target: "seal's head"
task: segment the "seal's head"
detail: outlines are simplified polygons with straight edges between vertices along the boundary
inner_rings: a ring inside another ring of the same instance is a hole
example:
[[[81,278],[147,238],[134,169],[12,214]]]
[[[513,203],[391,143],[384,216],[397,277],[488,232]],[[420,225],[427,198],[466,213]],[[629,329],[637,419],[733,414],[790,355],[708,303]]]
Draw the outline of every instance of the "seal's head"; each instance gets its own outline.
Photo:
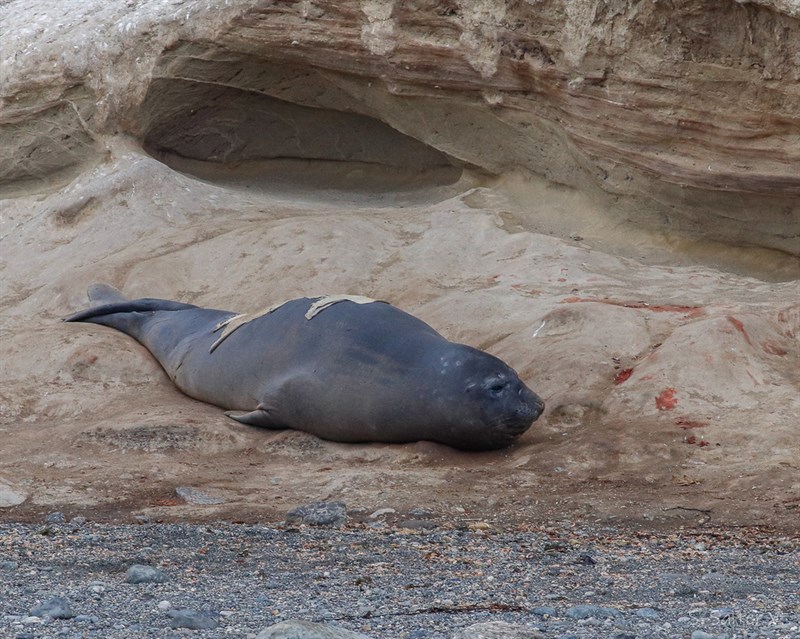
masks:
[[[507,447],[528,430],[544,409],[544,401],[527,387],[514,370],[499,359],[482,351],[463,345],[453,345],[451,352],[441,357],[440,362],[443,371],[448,371],[449,390],[454,395],[462,398],[457,407],[448,417],[448,444],[461,449],[487,450]]]

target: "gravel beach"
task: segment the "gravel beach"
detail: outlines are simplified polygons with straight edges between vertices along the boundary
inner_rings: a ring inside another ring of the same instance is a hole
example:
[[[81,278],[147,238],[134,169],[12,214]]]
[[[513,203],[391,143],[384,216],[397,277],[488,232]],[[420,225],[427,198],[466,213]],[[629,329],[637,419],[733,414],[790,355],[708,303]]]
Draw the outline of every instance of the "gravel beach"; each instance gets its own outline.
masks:
[[[105,639],[140,637],[253,638],[272,625],[291,619],[312,621],[382,639],[438,639],[490,637],[583,639],[593,637],[800,638],[800,560],[797,538],[752,529],[679,531],[654,533],[563,522],[548,527],[520,525],[505,530],[484,522],[434,522],[420,512],[407,521],[390,522],[378,517],[333,528],[281,522],[272,525],[147,523],[120,525],[97,524],[52,513],[43,523],[0,524],[0,638],[28,639],[101,637]],[[492,621],[495,634],[480,634]]]

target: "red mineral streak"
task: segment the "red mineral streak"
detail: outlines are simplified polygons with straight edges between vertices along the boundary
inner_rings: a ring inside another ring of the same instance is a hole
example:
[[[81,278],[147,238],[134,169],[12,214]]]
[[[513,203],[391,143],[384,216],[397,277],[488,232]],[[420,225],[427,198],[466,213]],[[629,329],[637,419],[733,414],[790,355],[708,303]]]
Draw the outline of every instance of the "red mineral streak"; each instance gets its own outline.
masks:
[[[730,315],[726,317],[730,323],[742,334],[745,340],[748,344],[752,346],[752,343],[746,331],[742,322]]]
[[[618,385],[628,380],[631,376],[633,372],[633,368],[626,368],[617,372],[614,379],[614,383]]]
[[[692,420],[686,418],[680,417],[681,418],[676,418],[675,423],[677,425],[681,428],[685,430],[704,427],[708,426],[708,422]]]
[[[607,304],[626,308],[648,310],[655,312],[661,312],[682,313],[691,318],[699,317],[705,315],[705,308],[698,306],[668,305],[651,305],[647,303],[639,301],[623,301],[610,299],[590,298],[584,298],[572,296],[563,299],[561,303],[586,303],[590,302]]]
[[[538,295],[542,294],[542,290],[536,289],[527,289],[524,285],[520,284],[512,284],[511,288],[522,293],[532,295]]]
[[[761,343],[762,348],[766,353],[779,356],[783,356],[787,355],[787,351],[782,347],[774,340],[768,339]]]
[[[678,399],[675,397],[676,389],[672,388],[668,388],[664,390],[655,398],[656,406],[659,410],[673,410],[678,404]]]

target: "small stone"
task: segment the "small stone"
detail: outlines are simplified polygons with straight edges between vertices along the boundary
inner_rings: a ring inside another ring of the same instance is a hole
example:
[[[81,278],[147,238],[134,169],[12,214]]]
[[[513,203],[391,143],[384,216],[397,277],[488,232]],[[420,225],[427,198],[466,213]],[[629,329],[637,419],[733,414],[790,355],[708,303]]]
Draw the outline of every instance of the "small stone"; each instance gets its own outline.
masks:
[[[157,605],[158,610],[162,612],[166,612],[172,608],[172,605],[170,601],[166,600],[161,600]]]
[[[286,520],[287,524],[304,524],[314,526],[321,526],[338,527],[343,525],[347,518],[345,503],[336,501],[337,502],[318,502],[296,508],[288,512],[286,516]]]
[[[368,636],[331,625],[293,619],[276,624],[265,629],[257,635],[256,639],[373,639]]]
[[[438,527],[437,523],[433,521],[421,519],[408,519],[397,522],[397,528],[401,529],[416,530],[430,530]]]
[[[0,570],[16,570],[18,567],[18,563],[15,561],[8,560],[0,561]]]
[[[710,614],[712,618],[723,620],[729,619],[733,614],[733,610],[727,607],[712,610]]]
[[[531,613],[535,615],[544,617],[548,616],[551,617],[556,615],[556,609],[552,607],[542,607],[536,607],[531,610]]]
[[[691,639],[717,639],[714,635],[700,630],[692,631]]]
[[[614,608],[595,605],[580,605],[569,608],[566,612],[567,616],[574,619],[588,619],[592,617],[597,618],[618,618],[623,616],[621,612]]]
[[[6,508],[16,506],[22,504],[27,499],[28,495],[19,491],[4,483],[0,482],[0,508]]]
[[[174,629],[183,628],[196,630],[207,629],[216,629],[219,625],[216,613],[209,611],[197,611],[189,609],[172,610],[167,613],[170,618],[170,627]]]
[[[596,565],[596,560],[590,555],[586,553],[582,553],[576,558],[576,563],[581,565],[592,566]]]
[[[533,627],[499,621],[491,621],[472,625],[462,629],[455,633],[452,639],[544,639],[545,635],[540,631]]]
[[[387,515],[394,514],[398,511],[392,508],[382,508],[375,511],[369,515],[369,518],[374,519]]]
[[[87,520],[84,516],[76,516],[71,519],[69,523],[75,530],[86,524]]]
[[[55,619],[70,619],[76,617],[71,608],[70,602],[65,597],[54,597],[35,607],[30,611],[30,615],[36,617],[49,617]]]
[[[681,583],[676,587],[675,592],[675,596],[685,597],[689,597],[698,594],[697,589],[685,583]]]
[[[63,513],[56,511],[57,512],[52,512],[46,515],[44,519],[44,524],[63,524],[67,521]]]
[[[659,613],[655,610],[648,607],[637,609],[635,615],[641,618],[654,620],[658,620],[660,617]]]
[[[139,564],[135,564],[130,567],[126,574],[126,582],[131,584],[150,583],[163,583],[168,580],[165,573],[158,569],[153,567]]]

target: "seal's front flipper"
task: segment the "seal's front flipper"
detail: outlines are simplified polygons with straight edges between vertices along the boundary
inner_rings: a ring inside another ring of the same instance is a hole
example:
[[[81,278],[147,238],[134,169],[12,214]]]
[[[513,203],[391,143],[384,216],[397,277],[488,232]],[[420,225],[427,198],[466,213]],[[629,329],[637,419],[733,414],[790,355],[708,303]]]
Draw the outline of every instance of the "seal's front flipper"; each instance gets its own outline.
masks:
[[[232,411],[226,411],[225,415],[243,424],[271,429],[272,430],[285,430],[287,427],[276,421],[274,415],[264,408],[259,408],[251,412],[237,415]]]

